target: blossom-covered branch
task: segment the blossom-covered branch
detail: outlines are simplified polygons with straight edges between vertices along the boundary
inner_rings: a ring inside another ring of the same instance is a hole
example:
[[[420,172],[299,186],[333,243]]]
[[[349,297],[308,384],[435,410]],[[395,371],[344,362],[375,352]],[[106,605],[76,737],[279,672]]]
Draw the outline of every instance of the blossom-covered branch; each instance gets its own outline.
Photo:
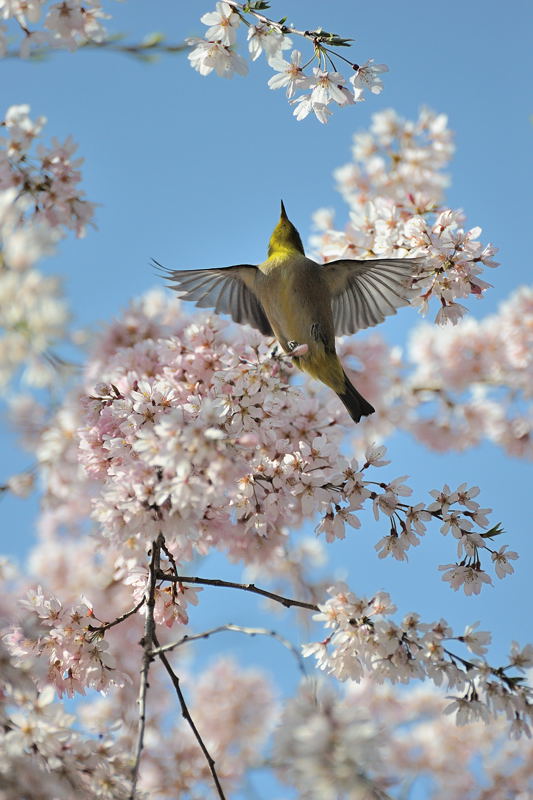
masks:
[[[46,120],[43,116],[32,121],[27,105],[11,106],[0,124],[0,334],[0,390],[6,391],[21,367],[25,368],[24,379],[30,386],[47,387],[57,379],[57,374],[67,365],[50,351],[58,341],[69,338],[68,327],[70,315],[62,295],[59,278],[42,275],[35,267],[36,262],[53,251],[58,240],[70,230],[83,237],[87,225],[92,223],[94,204],[86,200],[80,188],[82,159],[74,158],[76,146],[70,137],[63,143],[53,139],[51,146],[38,145],[34,153],[33,145],[40,135]]]
[[[320,606],[320,613],[314,617],[332,631],[324,640],[303,647],[304,655],[315,655],[318,667],[342,680],[360,680],[369,673],[380,682],[387,680],[404,683],[414,679],[430,678],[438,687],[444,683],[453,694],[446,713],[456,713],[458,725],[481,719],[486,722],[503,712],[511,726],[511,736],[531,735],[530,725],[533,720],[533,689],[524,683],[526,670],[533,666],[533,644],[521,648],[514,642],[509,655],[509,664],[504,667],[493,667],[482,657],[491,639],[489,632],[476,631],[477,624],[467,627],[462,635],[455,634],[444,618],[434,623],[423,623],[417,614],[407,614],[399,625],[390,618],[396,609],[387,592],[379,592],[371,598],[358,597],[342,583],[328,589],[330,598]],[[461,642],[476,658],[464,658],[451,650],[454,641]],[[523,674],[509,674],[512,669]]]
[[[490,285],[480,277],[484,267],[493,268],[499,265],[493,259],[497,249],[491,244],[484,245],[478,240],[482,229],[478,226],[465,230],[465,212],[445,207],[443,191],[450,179],[443,171],[454,151],[451,132],[448,128],[446,116],[424,108],[416,121],[404,119],[391,109],[374,114],[370,131],[356,133],[354,137],[353,161],[336,170],[338,189],[349,207],[349,221],[344,230],[335,230],[332,213],[325,208],[315,213],[315,223],[320,232],[311,238],[312,245],[325,261],[346,257],[357,258],[396,256],[422,256],[434,267],[421,283],[421,295],[413,301],[424,315],[432,298],[437,299],[440,306],[435,322],[456,324],[467,311],[457,300],[470,297],[481,298]]]
[[[342,680],[361,680],[370,675],[376,680],[406,683],[414,679],[430,678],[438,687],[444,683],[454,693],[447,713],[456,712],[459,725],[479,718],[486,721],[502,712],[509,721],[513,735],[530,734],[530,724],[533,717],[533,691],[524,681],[523,673],[533,665],[533,644],[522,647],[513,642],[506,667],[494,667],[483,657],[491,640],[490,633],[476,630],[477,624],[467,626],[463,634],[455,633],[445,619],[429,623],[423,622],[417,613],[408,613],[399,624],[393,617],[396,609],[387,592],[378,592],[372,598],[358,597],[342,583],[328,589],[329,599],[318,606],[275,594],[255,586],[207,578],[177,576],[157,569],[151,556],[150,575],[145,584],[149,599],[144,608],[146,613],[139,701],[140,717],[133,782],[134,794],[144,737],[148,673],[151,660],[188,641],[189,637],[161,646],[155,631],[157,598],[162,584],[169,581],[182,587],[186,583],[236,589],[262,595],[287,607],[292,606],[320,612],[313,617],[332,630],[324,640],[303,646],[303,655],[315,655],[319,668]],[[120,684],[121,676],[109,656],[103,661],[104,648],[102,640],[96,643],[90,626],[77,609],[63,609],[58,599],[41,592],[31,594],[24,604],[33,610],[38,620],[31,633],[15,627],[5,638],[10,653],[22,662],[30,656],[48,662],[46,678],[61,693],[83,692],[86,685],[94,685],[101,689]],[[463,644],[474,657],[467,658],[456,652],[454,643]],[[205,632],[190,638],[204,638],[212,632]],[[98,684],[92,683],[95,671],[99,676]]]
[[[238,29],[242,22],[247,29],[248,51],[253,62],[264,52],[269,64],[276,73],[268,82],[270,89],[285,88],[289,103],[294,106],[294,116],[300,120],[313,113],[320,122],[326,123],[331,113],[330,104],[344,106],[363,101],[365,88],[377,95],[383,87],[380,75],[389,70],[385,64],[375,64],[372,58],[362,65],[354,63],[334,49],[350,47],[351,40],[323,30],[299,30],[286,24],[286,20],[276,21],[265,16],[262,11],[269,8],[269,3],[261,1],[243,3],[227,0],[216,3],[216,10],[203,15],[200,19],[208,28],[204,39],[191,38],[186,41],[194,48],[189,55],[190,64],[204,76],[214,71],[221,77],[230,78],[235,74],[246,75],[248,70],[247,61],[236,52]],[[289,35],[301,37],[312,44],[312,55],[304,62],[300,50],[292,50],[289,62],[282,55],[293,46]],[[351,70],[350,89],[343,74],[339,70],[338,61]],[[304,72],[313,63],[312,74]],[[307,93],[294,97],[299,90]],[[248,19],[249,15],[256,21],[252,24]]]
[[[101,0],[65,0],[61,2],[50,2],[50,0],[11,0],[0,3],[0,17],[11,25],[4,24],[0,25],[0,58],[9,53],[9,37],[16,31],[23,36],[20,41],[19,53],[20,57],[28,57],[35,48],[40,49],[44,47],[74,50],[88,41],[99,42],[105,39],[107,32],[102,22],[111,16],[103,12]]]

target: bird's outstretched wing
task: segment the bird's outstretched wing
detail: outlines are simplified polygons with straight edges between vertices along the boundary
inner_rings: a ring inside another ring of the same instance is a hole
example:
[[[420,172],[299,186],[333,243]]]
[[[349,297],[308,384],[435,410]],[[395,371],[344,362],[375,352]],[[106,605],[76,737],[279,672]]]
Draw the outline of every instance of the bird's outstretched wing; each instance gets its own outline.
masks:
[[[414,279],[424,271],[425,258],[404,258],[403,259],[341,260],[332,261],[322,266],[322,275],[326,280],[331,293],[334,327],[336,336],[354,333],[358,330],[374,326],[384,321],[385,316],[395,314],[398,307],[408,305],[417,293],[417,287]]]
[[[182,299],[195,301],[197,307],[212,308],[218,313],[228,314],[237,323],[247,323],[267,336],[274,336],[273,332],[264,310],[253,289],[257,267],[253,265],[238,265],[221,268],[190,270],[173,270],[162,267],[158,262],[154,261],[155,265],[170,282],[168,287],[175,290]]]

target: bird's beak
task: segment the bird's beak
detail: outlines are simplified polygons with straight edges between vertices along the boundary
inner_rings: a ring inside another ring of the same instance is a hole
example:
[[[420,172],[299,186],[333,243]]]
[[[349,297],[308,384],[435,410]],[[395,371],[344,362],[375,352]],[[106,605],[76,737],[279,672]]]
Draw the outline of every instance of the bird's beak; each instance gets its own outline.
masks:
[[[287,216],[283,201],[282,199],[281,202],[281,218],[286,219],[287,219]]]

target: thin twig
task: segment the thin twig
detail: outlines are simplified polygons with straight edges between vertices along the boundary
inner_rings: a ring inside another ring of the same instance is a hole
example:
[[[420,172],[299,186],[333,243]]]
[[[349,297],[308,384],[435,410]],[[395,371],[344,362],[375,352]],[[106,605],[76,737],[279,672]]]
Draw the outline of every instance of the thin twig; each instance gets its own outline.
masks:
[[[137,605],[117,618],[113,621],[97,626],[89,625],[88,628],[89,632],[96,634],[103,633],[107,630],[121,623],[134,614],[144,605],[146,599],[144,595]]]
[[[190,45],[186,43],[166,44],[162,40],[147,44],[142,42],[135,44],[120,44],[114,36],[99,42],[93,41],[83,41],[78,44],[78,49],[89,50],[102,50],[119,54],[129,55],[145,61],[149,61],[160,55],[171,55],[183,52],[190,49]],[[53,55],[67,51],[62,48],[48,48],[43,47],[32,50],[26,60],[30,62],[38,63]],[[5,54],[5,58],[17,59],[21,58],[19,49],[11,48]]]
[[[160,565],[161,533],[157,540],[152,543],[152,549],[149,567],[149,581],[145,596],[147,609],[146,614],[144,634],[141,644],[143,648],[143,656],[140,679],[139,694],[138,698],[139,714],[138,732],[135,753],[135,759],[132,771],[132,785],[129,800],[134,800],[136,792],[141,756],[143,748],[146,719],[146,698],[149,685],[148,681],[150,665],[153,659],[152,651],[155,640],[155,623],[154,616],[156,583]]]
[[[278,641],[291,652],[297,661],[300,670],[305,677],[306,673],[304,662],[299,651],[293,643],[275,631],[263,628],[239,626],[234,624],[229,623],[198,634],[185,635],[180,639],[172,643],[167,644],[152,650],[151,656],[156,656],[174,649],[195,640],[206,639],[215,634],[226,631],[233,631],[251,636],[260,635],[272,637]]]
[[[253,584],[245,584],[221,580],[187,576],[175,576],[159,570],[156,577],[159,579],[179,583],[188,583],[238,589],[242,591],[246,591],[264,596],[281,604],[286,608],[293,607],[299,607],[314,611],[319,611],[318,605],[289,598],[283,596],[257,587]]]
[[[158,650],[158,655],[170,677],[177,694],[181,708],[182,715],[189,725],[206,759],[218,793],[220,800],[227,800],[223,790],[215,768],[215,762],[208,750],[190,714],[183,694],[181,690],[179,678],[175,673],[166,656],[159,644],[157,637],[154,632],[153,640]]]

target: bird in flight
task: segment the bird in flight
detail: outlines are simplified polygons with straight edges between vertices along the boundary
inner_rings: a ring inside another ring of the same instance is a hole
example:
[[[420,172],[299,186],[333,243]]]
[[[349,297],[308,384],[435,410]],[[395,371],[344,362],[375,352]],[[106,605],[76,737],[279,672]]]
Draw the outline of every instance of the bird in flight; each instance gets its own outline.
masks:
[[[322,265],[306,257],[299,233],[288,218],[282,201],[280,218],[270,238],[267,259],[259,265],[244,264],[218,268],[183,270],[166,269],[155,261],[181,299],[195,301],[196,306],[214,309],[216,313],[227,314],[237,323],[250,325],[266,336],[275,336],[286,354],[296,351],[293,361],[298,367],[336,392],[355,423],[376,410],[358,391],[346,375],[335,349],[335,337],[349,334],[381,323],[386,316],[395,314],[398,307],[408,305],[417,292],[416,278],[421,274],[425,259],[418,258],[340,259]]]

